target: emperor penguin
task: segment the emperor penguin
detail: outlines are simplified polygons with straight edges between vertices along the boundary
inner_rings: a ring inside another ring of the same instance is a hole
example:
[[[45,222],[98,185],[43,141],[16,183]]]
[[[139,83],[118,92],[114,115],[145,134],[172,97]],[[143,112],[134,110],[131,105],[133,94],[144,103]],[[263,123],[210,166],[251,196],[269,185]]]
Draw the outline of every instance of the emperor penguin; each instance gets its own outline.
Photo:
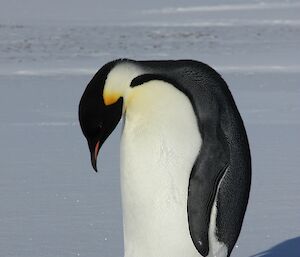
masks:
[[[100,148],[122,118],[124,122],[121,140],[121,170],[120,174],[122,201],[124,241],[124,257],[229,257],[239,236],[248,201],[251,181],[251,159],[247,136],[241,117],[226,83],[214,69],[201,62],[190,60],[137,61],[126,59],[118,59],[104,65],[94,76],[85,89],[79,105],[79,119],[82,131],[87,140],[93,168],[97,171],[96,159]]]

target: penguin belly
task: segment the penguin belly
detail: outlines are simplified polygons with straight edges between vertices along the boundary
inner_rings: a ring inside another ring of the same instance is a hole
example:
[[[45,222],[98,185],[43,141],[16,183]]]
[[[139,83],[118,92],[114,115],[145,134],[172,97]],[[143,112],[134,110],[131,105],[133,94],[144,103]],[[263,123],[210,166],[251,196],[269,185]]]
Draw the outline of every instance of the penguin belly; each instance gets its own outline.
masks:
[[[192,241],[189,230],[187,208],[187,200],[190,174],[196,158],[200,150],[202,141],[193,107],[188,97],[169,83],[158,80],[153,80],[132,88],[129,96],[125,100],[125,118],[121,146],[121,185],[123,216],[125,257],[197,257],[201,256],[196,249]]]

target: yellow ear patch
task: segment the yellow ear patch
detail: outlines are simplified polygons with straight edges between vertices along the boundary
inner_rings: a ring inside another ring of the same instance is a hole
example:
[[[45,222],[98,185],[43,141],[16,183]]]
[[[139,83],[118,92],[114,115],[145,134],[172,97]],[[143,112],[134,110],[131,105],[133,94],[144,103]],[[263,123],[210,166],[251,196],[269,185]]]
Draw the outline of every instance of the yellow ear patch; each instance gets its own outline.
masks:
[[[110,92],[104,91],[103,96],[105,106],[106,105],[110,105],[116,103],[119,98],[120,98],[120,94],[119,94],[115,92]]]

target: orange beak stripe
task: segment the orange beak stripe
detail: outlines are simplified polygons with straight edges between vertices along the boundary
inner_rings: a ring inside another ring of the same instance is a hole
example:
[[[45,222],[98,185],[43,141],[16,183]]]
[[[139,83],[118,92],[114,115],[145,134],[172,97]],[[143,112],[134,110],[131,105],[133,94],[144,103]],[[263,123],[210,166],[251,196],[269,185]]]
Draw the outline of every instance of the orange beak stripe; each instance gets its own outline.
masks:
[[[99,150],[100,142],[98,141],[95,147],[95,149],[94,156],[96,160],[98,155]]]

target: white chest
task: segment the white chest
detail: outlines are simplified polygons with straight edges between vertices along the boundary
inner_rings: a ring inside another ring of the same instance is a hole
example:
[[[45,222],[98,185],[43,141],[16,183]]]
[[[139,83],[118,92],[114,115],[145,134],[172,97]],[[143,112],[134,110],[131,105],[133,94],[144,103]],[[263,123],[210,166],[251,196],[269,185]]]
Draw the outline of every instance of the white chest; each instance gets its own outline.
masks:
[[[194,162],[201,146],[201,139],[198,129],[197,121],[190,101],[184,94],[169,84],[161,81],[151,81],[133,89],[130,98],[126,99],[126,107],[125,122],[121,147],[121,179],[123,210],[125,257],[167,257],[200,256],[193,244],[189,233],[187,213],[187,201],[189,178]]]

